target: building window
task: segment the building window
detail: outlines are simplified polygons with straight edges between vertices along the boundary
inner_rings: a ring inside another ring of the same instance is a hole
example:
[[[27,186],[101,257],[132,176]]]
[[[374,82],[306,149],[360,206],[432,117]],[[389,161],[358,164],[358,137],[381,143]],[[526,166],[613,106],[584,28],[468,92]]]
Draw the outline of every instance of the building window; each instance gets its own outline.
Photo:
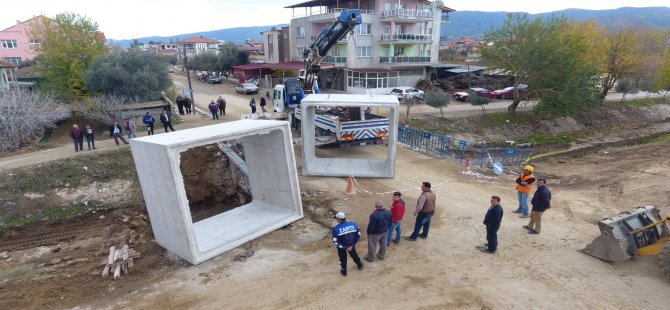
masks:
[[[356,27],[357,29],[357,34],[362,35],[370,35],[371,33],[371,24],[369,23],[362,23]]]
[[[29,43],[32,45],[40,44],[39,43],[39,41],[35,39],[30,39]]]
[[[268,43],[272,44],[273,42],[273,35],[268,35]]]
[[[0,40],[0,44],[2,45],[2,48],[10,49],[14,49],[18,48],[17,41],[15,40]]]
[[[297,37],[305,37],[305,27],[303,26],[299,26],[301,27],[297,27]]]
[[[371,47],[356,47],[356,55],[359,57],[371,57]]]
[[[268,54],[268,59],[270,60],[274,60],[274,54],[272,49],[269,49]]]
[[[19,57],[6,57],[5,60],[5,62],[14,64],[19,65],[21,64],[21,58]]]

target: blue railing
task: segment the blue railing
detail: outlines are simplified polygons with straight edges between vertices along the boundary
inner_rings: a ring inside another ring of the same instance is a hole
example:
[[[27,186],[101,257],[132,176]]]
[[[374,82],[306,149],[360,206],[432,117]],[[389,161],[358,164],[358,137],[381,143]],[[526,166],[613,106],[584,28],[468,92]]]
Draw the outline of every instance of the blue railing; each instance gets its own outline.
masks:
[[[467,158],[471,158],[471,166],[478,166],[482,169],[498,162],[502,163],[504,167],[512,167],[519,166],[526,162],[532,155],[534,149],[528,148],[487,148],[485,144],[481,143],[475,143],[465,140],[456,139],[450,136],[419,130],[410,127],[402,126],[398,126],[398,142],[408,145],[410,149],[426,154],[442,158],[452,158],[463,163]]]

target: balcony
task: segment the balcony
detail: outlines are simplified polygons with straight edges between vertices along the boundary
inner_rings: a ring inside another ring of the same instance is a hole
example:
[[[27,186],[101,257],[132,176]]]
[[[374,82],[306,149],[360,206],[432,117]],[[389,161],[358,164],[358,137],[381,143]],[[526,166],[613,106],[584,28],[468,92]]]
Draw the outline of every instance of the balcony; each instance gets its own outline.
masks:
[[[347,57],[345,56],[325,56],[322,62],[327,63],[333,63],[337,65],[345,65],[347,61]]]
[[[426,20],[432,20],[435,16],[435,12],[432,10],[426,10],[404,9],[397,9],[395,10],[389,10],[381,11],[381,15],[382,19],[405,19]]]
[[[396,42],[400,41],[411,42],[432,42],[432,34],[402,34],[381,34],[381,41],[391,41]]]
[[[396,56],[390,57],[382,56],[379,60],[380,63],[391,63],[395,64],[416,63],[428,63],[431,61],[431,57],[427,56]]]

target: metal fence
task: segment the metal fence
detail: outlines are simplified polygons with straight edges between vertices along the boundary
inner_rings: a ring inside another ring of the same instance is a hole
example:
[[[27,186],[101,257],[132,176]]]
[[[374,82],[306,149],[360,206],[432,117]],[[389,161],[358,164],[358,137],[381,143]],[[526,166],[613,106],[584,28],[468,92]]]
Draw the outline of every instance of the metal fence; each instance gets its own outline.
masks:
[[[402,126],[398,126],[398,142],[408,145],[410,149],[433,156],[441,158],[451,158],[463,162],[470,157],[472,166],[479,166],[480,169],[485,169],[497,162],[502,163],[504,167],[518,166],[524,163],[533,154],[533,149],[529,148],[487,148],[485,144],[479,143],[475,143],[465,140],[456,139],[450,136],[419,130],[410,127]]]

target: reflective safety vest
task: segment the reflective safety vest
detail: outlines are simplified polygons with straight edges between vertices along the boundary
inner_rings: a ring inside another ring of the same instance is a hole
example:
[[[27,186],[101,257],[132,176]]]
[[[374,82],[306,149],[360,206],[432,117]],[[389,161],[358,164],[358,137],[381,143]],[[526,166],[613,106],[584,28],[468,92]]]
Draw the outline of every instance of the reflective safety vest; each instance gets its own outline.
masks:
[[[533,183],[523,186],[519,184],[516,185],[516,190],[524,193],[528,194],[531,192],[533,185]],[[531,174],[519,177],[522,182],[524,182],[529,179],[534,178],[534,177],[531,172]]]

